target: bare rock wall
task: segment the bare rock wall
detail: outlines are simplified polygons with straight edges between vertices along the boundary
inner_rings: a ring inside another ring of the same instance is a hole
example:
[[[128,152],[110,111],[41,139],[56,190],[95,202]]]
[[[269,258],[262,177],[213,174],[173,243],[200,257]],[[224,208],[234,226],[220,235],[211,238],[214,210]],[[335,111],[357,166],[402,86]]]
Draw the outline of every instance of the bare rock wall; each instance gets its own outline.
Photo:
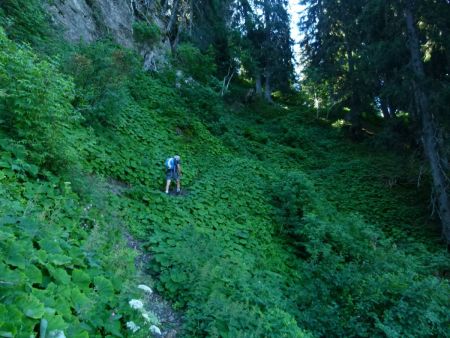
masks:
[[[144,57],[144,68],[156,70],[162,64],[166,62],[170,47],[168,43],[163,41],[153,46],[142,44],[137,44],[133,37],[133,24],[137,19],[134,12],[137,10],[142,10],[145,5],[145,13],[153,13],[151,20],[160,26],[161,30],[164,31],[162,22],[156,14],[156,10],[152,7],[152,1],[146,0],[142,1],[136,0],[53,0],[45,5],[47,10],[50,15],[55,26],[62,30],[62,33],[65,39],[74,43],[82,42],[91,43],[104,36],[112,37],[119,44],[125,47],[137,50]]]

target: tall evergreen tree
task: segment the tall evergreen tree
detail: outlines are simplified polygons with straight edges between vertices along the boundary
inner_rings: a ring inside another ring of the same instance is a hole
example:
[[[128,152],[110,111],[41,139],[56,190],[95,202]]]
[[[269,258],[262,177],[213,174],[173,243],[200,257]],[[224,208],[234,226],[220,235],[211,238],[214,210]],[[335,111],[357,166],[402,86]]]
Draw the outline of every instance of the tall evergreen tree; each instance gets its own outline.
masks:
[[[449,32],[448,18],[450,6],[443,1],[419,0],[399,0],[395,1],[377,0],[351,1],[321,0],[302,0],[308,11],[299,24],[305,35],[302,43],[304,55],[307,66],[306,74],[313,80],[326,85],[329,89],[324,92],[338,101],[341,107],[350,107],[350,113],[347,117],[355,131],[359,129],[361,113],[373,113],[379,110],[386,119],[394,118],[399,111],[407,111],[412,117],[414,131],[423,145],[424,154],[428,161],[438,213],[443,225],[443,235],[450,243],[450,214],[448,168],[448,151],[443,147],[446,134],[445,99],[450,97],[449,60],[450,49],[448,39],[442,38],[444,32]]]
[[[361,113],[370,109],[368,78],[362,75],[367,68],[366,59],[362,58],[364,46],[362,42],[362,30],[360,18],[363,10],[359,1],[350,1],[340,2],[333,0],[314,0],[300,2],[307,7],[307,14],[300,23],[300,29],[306,33],[301,45],[305,56],[305,60],[309,72],[313,70],[320,80],[329,84],[331,96],[338,99],[341,105],[351,109],[346,117],[352,124],[355,130],[359,129]]]
[[[263,81],[264,83],[264,96],[267,101],[271,101],[271,93],[273,89],[282,89],[286,90],[289,86],[291,81],[293,72],[292,53],[292,42],[290,37],[289,16],[287,12],[287,0],[262,1],[240,0],[238,4],[236,17],[238,23],[238,27],[242,32],[243,60],[244,66],[250,73],[255,81],[255,86],[257,95],[263,96]]]

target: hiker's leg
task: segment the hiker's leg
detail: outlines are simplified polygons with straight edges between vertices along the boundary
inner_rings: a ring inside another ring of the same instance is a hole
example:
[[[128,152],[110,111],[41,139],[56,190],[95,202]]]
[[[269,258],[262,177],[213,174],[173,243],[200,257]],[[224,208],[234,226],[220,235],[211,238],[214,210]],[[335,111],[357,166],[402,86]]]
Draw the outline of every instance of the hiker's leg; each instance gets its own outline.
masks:
[[[176,182],[177,186],[177,192],[180,192],[180,180],[179,178]]]
[[[165,192],[168,193],[169,191],[169,189],[171,181],[170,179],[167,179]]]

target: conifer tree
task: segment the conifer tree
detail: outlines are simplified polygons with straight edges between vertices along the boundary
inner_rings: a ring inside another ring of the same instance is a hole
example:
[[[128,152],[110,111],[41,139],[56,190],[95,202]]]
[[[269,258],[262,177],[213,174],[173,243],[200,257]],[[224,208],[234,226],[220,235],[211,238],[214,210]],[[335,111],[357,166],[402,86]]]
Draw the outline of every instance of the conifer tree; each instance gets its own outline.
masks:
[[[449,29],[450,6],[442,1],[420,0],[400,0],[396,1],[374,0],[354,1],[318,0],[301,0],[307,9],[307,14],[301,19],[300,26],[305,36],[302,42],[304,60],[307,64],[306,73],[309,78],[328,87],[325,92],[336,101],[341,108],[348,107],[350,112],[346,117],[355,132],[361,131],[360,122],[362,112],[371,115],[379,112],[387,119],[395,118],[400,111],[407,112],[412,117],[410,126],[413,133],[411,137],[418,135],[416,143],[422,143],[424,154],[428,161],[433,184],[433,197],[443,228],[443,236],[450,242],[450,222],[448,149],[444,147],[448,132],[448,119],[445,115],[445,100],[450,97],[449,62],[450,45],[448,39],[442,38]]]
[[[289,16],[287,12],[287,1],[283,0],[267,1],[269,0],[259,1],[241,0],[237,8],[238,14],[238,21],[243,23],[240,28],[243,32],[242,43],[244,47],[244,65],[251,74],[255,81],[255,87],[257,95],[262,96],[263,81],[264,83],[264,97],[267,101],[271,101],[271,95],[272,89],[288,89],[291,81],[293,72],[292,55],[292,42],[290,37]]]

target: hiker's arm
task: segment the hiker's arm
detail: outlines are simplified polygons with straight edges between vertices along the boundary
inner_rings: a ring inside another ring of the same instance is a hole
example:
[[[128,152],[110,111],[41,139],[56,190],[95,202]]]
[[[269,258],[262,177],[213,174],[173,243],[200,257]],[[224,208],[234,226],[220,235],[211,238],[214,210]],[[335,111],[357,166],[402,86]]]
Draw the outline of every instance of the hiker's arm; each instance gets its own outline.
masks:
[[[178,173],[181,175],[182,173],[181,165],[179,164],[177,164]]]

